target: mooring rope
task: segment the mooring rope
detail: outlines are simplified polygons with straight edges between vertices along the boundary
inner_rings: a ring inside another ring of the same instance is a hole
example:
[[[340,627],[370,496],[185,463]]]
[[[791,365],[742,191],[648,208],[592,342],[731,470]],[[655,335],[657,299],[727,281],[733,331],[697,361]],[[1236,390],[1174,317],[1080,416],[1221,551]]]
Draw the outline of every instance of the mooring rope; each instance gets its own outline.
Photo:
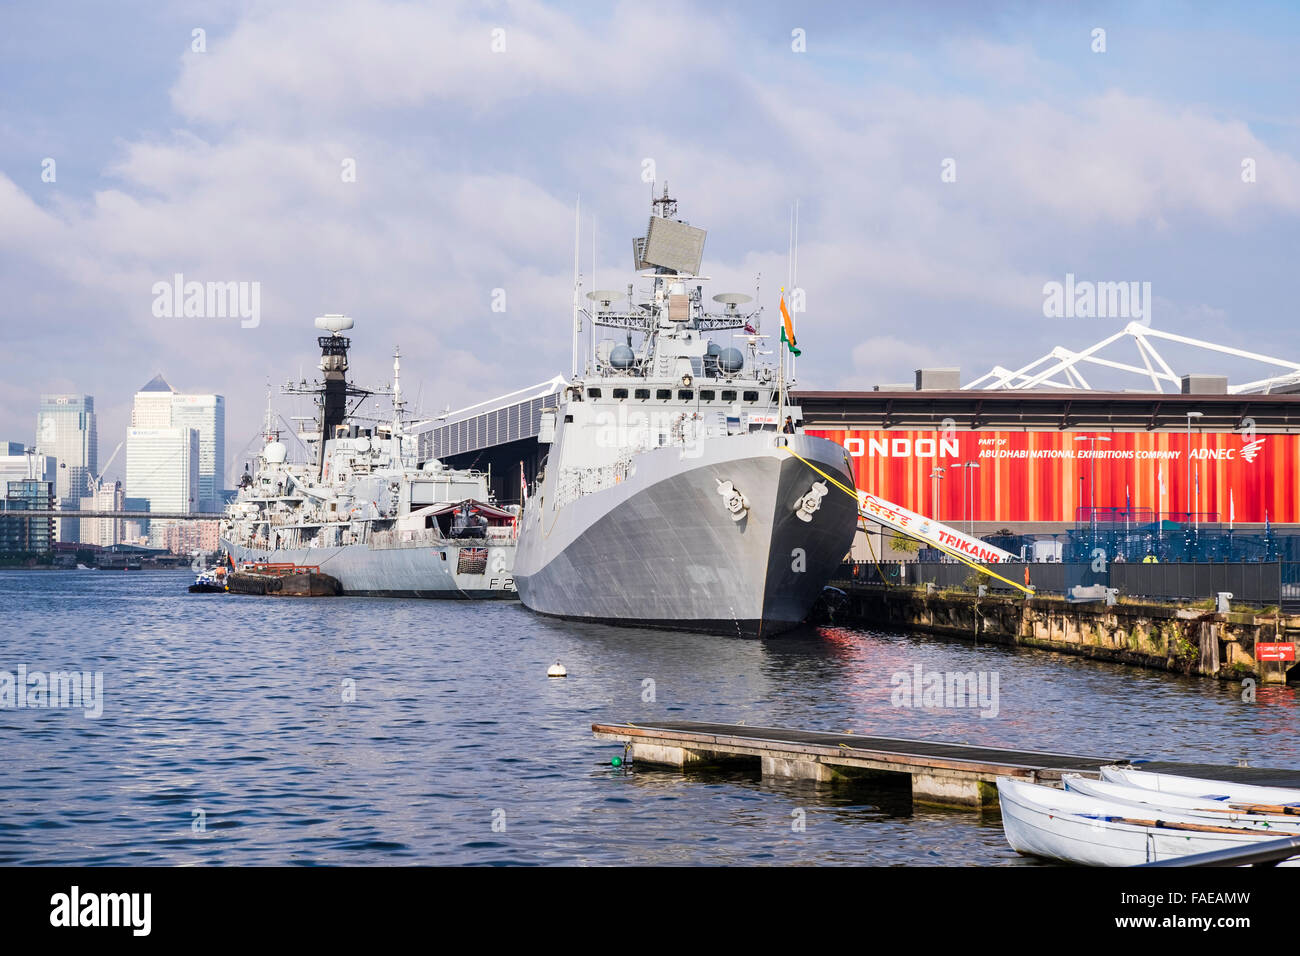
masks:
[[[914,535],[909,535],[944,553],[979,572],[990,576],[1020,590],[1028,595],[1034,595],[1034,589],[1020,584],[1002,576],[982,565],[977,564],[958,552]],[[866,520],[875,520],[861,508],[857,490],[850,488],[801,456],[787,446],[781,446],[784,450],[835,485],[838,489],[852,497],[857,507],[858,516]]]

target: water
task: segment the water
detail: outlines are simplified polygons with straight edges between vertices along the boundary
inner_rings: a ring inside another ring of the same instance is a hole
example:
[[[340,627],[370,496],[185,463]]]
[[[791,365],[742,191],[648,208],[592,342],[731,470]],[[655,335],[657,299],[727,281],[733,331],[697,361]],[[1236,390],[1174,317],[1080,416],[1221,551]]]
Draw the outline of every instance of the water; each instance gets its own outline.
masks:
[[[99,720],[71,710],[0,709],[0,864],[1027,864],[1003,840],[998,815],[913,808],[906,791],[885,787],[845,790],[764,781],[754,772],[695,774],[610,766],[622,747],[592,738],[591,723],[676,718],[839,730],[1110,755],[1300,768],[1295,689],[1260,687],[1256,703],[1243,703],[1239,687],[1049,654],[886,633],[823,628],[763,641],[576,625],[536,617],[517,604],[364,599],[296,599],[184,594],[191,575],[178,572],[0,572],[0,670],[101,670],[105,707]],[[1000,713],[986,720],[973,709],[917,710],[891,706],[892,675],[920,664],[927,670],[997,672]],[[548,681],[546,667],[560,659],[569,678]],[[342,700],[347,680],[355,681],[356,701]],[[654,680],[654,701],[642,700],[646,678]]]

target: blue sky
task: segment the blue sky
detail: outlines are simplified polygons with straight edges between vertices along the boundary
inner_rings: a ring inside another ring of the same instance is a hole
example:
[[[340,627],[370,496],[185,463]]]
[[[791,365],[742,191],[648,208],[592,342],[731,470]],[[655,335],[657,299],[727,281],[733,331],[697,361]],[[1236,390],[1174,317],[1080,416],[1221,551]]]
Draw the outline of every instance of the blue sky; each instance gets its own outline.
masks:
[[[669,181],[687,219],[710,230],[704,265],[714,291],[761,288],[769,320],[786,273],[789,206],[801,203],[802,385],[846,389],[907,380],[918,365],[961,365],[967,381],[994,365],[1022,365],[1056,345],[1081,348],[1120,328],[1114,319],[1045,319],[1042,284],[1065,277],[1152,282],[1155,327],[1299,360],[1290,295],[1300,221],[1299,11],[1281,4],[1238,9],[1200,4],[923,4],[880,10],[842,4],[309,3],[7,3],[0,12],[0,275],[6,366],[0,385],[0,439],[32,441],[40,391],[84,391],[96,395],[104,457],[124,435],[132,392],[159,370],[179,389],[225,393],[231,456],[257,431],[267,383],[314,370],[313,315],[343,311],[356,317],[353,364],[358,381],[386,382],[393,345],[402,345],[404,379],[428,411],[475,401],[567,370],[574,196],[583,195],[585,272],[589,272],[591,214],[596,217],[598,285],[625,286],[630,242],[647,217],[644,159]],[[236,320],[155,318],[150,287],[178,272],[192,280],[260,282],[262,323],[242,330]],[[1192,357],[1181,371],[1239,370]],[[1241,182],[1240,162],[1255,159],[1257,182]],[[957,182],[941,182],[943,159],[956,159]],[[57,161],[56,182],[40,179],[45,157]],[[506,290],[506,312],[491,311],[493,289]],[[206,52],[190,49],[193,29],[206,30]],[[1092,52],[1095,27],[1106,30],[1106,52]],[[491,52],[492,29],[504,30],[505,52]],[[356,160],[356,182],[339,177],[345,159]],[[790,49],[794,29],[805,31],[806,52]]]

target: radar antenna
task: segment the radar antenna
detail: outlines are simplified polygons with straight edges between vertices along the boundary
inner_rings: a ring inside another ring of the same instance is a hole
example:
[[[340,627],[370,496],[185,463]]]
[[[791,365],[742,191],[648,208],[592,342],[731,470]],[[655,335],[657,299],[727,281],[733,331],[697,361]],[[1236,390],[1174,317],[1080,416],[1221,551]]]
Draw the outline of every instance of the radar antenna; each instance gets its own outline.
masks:
[[[666,219],[671,219],[676,217],[678,208],[678,204],[677,200],[669,197],[668,184],[666,180],[661,198],[652,199],[652,206],[656,215]]]

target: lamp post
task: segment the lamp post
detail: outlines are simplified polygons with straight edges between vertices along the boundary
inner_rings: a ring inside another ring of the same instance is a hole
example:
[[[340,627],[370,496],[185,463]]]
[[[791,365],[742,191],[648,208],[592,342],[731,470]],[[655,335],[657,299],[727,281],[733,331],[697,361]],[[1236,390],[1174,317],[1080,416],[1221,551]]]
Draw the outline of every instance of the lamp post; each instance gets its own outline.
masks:
[[[1093,453],[1090,460],[1089,494],[1090,502],[1090,525],[1095,543],[1096,530],[1095,513],[1096,502],[1095,495],[1095,442],[1100,441],[1110,442],[1109,436],[1075,436],[1076,441],[1092,442],[1091,447]]]
[[[967,461],[955,466],[963,469],[963,510],[968,522],[968,533],[973,536],[973,510],[970,506],[970,494],[973,484],[973,476],[970,469],[978,469],[981,465],[975,461]]]
[[[1192,516],[1191,458],[1191,423],[1193,418],[1198,419],[1203,417],[1203,413],[1199,411],[1190,411],[1186,413],[1187,420],[1186,443],[1187,453],[1186,463],[1187,499],[1189,516]]]
[[[932,505],[933,517],[936,522],[941,520],[940,515],[939,496],[938,498],[939,481],[944,477],[945,469],[942,467],[935,467],[930,474],[932,481]]]

